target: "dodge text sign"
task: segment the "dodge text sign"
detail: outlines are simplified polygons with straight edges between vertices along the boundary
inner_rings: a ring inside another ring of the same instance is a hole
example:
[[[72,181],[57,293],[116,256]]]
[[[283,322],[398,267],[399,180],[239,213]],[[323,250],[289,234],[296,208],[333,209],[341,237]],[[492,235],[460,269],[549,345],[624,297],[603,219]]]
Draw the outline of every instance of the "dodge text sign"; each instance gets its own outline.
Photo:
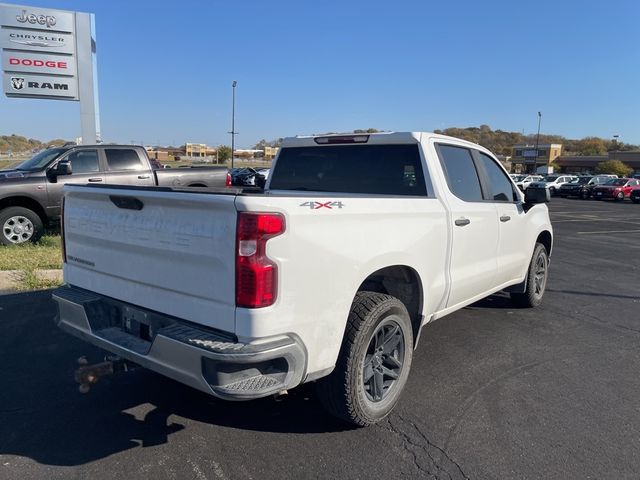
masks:
[[[16,72],[75,76],[76,72],[76,63],[72,57],[60,55],[52,55],[44,53],[32,52],[4,51],[2,59],[2,67],[5,72]]]

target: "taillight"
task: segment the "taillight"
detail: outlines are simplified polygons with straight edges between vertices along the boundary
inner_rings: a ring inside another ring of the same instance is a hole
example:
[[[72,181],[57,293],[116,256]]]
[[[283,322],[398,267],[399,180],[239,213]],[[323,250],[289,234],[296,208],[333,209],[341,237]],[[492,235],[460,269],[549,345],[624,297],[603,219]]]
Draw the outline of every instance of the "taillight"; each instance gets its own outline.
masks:
[[[237,222],[236,249],[236,306],[246,308],[257,308],[269,306],[275,302],[277,294],[277,265],[266,256],[266,244],[268,240],[283,233],[285,229],[284,217],[280,214],[274,213],[259,213],[239,212]]]
[[[225,184],[225,187],[228,187],[232,185],[232,181],[230,173],[227,173]]]
[[[62,258],[64,263],[67,263],[66,250],[64,230],[64,215],[65,201],[65,197],[63,196],[61,204],[61,211],[60,226],[61,242]]]

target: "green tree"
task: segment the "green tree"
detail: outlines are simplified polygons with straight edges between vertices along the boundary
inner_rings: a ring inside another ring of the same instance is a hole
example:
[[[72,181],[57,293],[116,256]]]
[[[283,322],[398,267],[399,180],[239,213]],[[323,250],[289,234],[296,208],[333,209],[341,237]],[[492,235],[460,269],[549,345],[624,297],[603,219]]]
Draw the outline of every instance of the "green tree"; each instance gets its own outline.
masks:
[[[613,174],[617,175],[621,177],[626,177],[632,173],[634,170],[619,160],[609,160],[598,163],[595,169],[595,174]]]
[[[587,137],[577,142],[577,149],[579,154],[584,155],[601,155],[606,154],[607,150],[607,146],[604,140],[600,138],[596,137]]]
[[[218,147],[217,152],[218,157],[218,161],[223,162],[225,162],[231,158],[231,148],[228,146],[224,145]]]

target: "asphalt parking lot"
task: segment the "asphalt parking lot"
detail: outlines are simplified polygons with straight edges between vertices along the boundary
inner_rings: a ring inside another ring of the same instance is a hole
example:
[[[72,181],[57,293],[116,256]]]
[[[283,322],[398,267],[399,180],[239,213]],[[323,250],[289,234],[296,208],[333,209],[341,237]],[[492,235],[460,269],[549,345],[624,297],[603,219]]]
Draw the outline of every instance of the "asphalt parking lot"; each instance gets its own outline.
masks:
[[[2,376],[0,395],[0,479],[73,478],[83,479],[140,478],[164,479],[377,478],[499,479],[512,478],[578,479],[593,478],[639,478],[640,472],[640,205],[553,198],[550,208],[555,232],[550,281],[543,306],[533,310],[514,310],[505,296],[496,295],[425,327],[406,391],[395,412],[383,424],[366,429],[349,429],[321,411],[311,386],[302,386],[278,402],[271,398],[249,403],[225,403],[144,370],[102,381],[88,395],[79,394],[72,377],[76,358],[85,355],[98,362],[100,352],[57,330],[53,324],[54,308],[47,291],[0,296],[0,361]]]

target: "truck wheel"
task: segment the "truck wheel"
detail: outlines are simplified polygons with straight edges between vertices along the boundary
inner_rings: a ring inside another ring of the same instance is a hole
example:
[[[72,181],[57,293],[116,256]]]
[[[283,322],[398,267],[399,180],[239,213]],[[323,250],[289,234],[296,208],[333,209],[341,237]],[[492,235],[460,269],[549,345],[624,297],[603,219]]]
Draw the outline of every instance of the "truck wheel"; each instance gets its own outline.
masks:
[[[317,382],[319,399],[328,411],[337,417],[358,426],[365,426],[373,424],[385,418],[396,404],[407,381],[412,359],[413,338],[411,321],[404,304],[394,297],[374,292],[358,292],[352,304],[342,345],[334,371],[328,376]]]
[[[536,243],[534,251],[527,275],[527,282],[526,291],[522,293],[511,292],[510,296],[513,304],[518,307],[527,308],[536,307],[541,303],[545,290],[548,277],[548,254],[545,247],[540,243]]]
[[[10,207],[0,211],[0,243],[6,245],[17,244],[30,241],[35,243],[43,235],[44,229],[42,221],[36,213],[26,208],[20,207]]]

